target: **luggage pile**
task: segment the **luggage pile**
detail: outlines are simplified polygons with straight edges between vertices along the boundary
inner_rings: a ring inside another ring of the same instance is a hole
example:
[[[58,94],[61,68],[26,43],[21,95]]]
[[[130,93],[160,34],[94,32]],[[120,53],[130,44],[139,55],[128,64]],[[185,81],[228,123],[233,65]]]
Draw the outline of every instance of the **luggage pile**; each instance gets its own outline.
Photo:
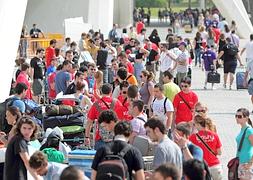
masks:
[[[58,105],[50,104],[52,105],[47,105],[45,109],[45,115],[43,119],[43,125],[45,132],[47,128],[53,128],[57,126],[61,128],[63,132],[64,137],[63,142],[65,142],[72,147],[78,146],[84,142],[84,126],[86,118],[80,107],[76,106],[64,105]]]

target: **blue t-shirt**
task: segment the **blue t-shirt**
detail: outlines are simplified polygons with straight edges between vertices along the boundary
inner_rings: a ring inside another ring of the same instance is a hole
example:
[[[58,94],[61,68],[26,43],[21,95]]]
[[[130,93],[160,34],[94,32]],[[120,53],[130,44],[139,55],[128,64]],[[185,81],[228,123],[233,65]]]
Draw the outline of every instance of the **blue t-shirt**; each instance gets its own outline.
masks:
[[[203,150],[199,147],[195,145],[192,143],[188,143],[187,145],[189,150],[191,153],[194,159],[199,159],[197,160],[203,161]]]
[[[212,51],[212,50],[208,50],[204,52],[202,56],[202,57],[204,64],[205,71],[211,71],[211,66],[213,65],[213,61],[216,59],[216,55],[215,52]]]
[[[47,68],[47,73],[46,71],[47,76],[56,71],[56,67],[51,65]]]
[[[25,113],[26,106],[25,105],[24,101],[22,101],[19,97],[15,96],[14,97],[13,96],[14,100],[12,104],[12,106],[13,106],[17,107],[20,111],[21,113]]]
[[[239,157],[240,164],[246,163],[250,161],[253,155],[253,147],[249,139],[249,136],[253,134],[253,128],[248,125],[244,127],[243,127],[240,132],[236,138],[237,145],[237,149],[238,149],[240,141],[242,137],[244,130],[248,127],[249,127],[246,131],[246,133],[241,150],[240,152],[237,152],[237,157]]]
[[[66,71],[61,71],[57,73],[55,79],[55,86],[56,94],[60,93],[61,91],[64,92],[66,91],[67,87],[67,82],[71,80],[70,74]]]

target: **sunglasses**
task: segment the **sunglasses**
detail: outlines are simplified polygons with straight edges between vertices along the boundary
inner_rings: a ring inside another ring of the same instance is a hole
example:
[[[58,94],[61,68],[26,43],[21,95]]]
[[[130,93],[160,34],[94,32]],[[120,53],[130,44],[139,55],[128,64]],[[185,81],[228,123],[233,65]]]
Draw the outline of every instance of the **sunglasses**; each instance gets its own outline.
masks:
[[[236,118],[240,119],[243,118],[243,115],[235,115],[235,119]]]
[[[190,86],[186,85],[181,85],[182,88],[188,88]]]
[[[97,69],[90,69],[91,71],[95,71]]]
[[[195,112],[200,113],[206,113],[206,110],[202,109],[204,110],[195,110]]]
[[[140,75],[140,79],[141,78],[144,76]]]

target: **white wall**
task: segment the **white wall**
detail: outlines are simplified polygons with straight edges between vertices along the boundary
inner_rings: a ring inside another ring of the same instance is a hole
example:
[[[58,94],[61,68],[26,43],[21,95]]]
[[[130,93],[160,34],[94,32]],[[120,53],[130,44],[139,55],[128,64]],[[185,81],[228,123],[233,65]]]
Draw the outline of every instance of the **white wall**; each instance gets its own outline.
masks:
[[[118,25],[121,27],[125,27],[133,24],[133,18],[134,0],[114,0],[114,23],[120,24]]]
[[[0,23],[1,21],[0,30],[0,37],[1,41],[6,43],[0,43],[0,52],[1,56],[2,64],[0,67],[0,102],[3,102],[9,95],[11,84],[12,76],[14,68],[17,50],[18,48],[20,36],[26,9],[27,0],[0,0]]]
[[[27,24],[29,31],[32,26],[32,24],[36,23],[38,27],[39,28],[43,31],[45,32],[58,33],[64,33],[64,19],[78,17],[83,17],[85,23],[86,22],[88,21],[88,14],[89,0],[28,0],[27,10],[26,12],[24,24],[25,22],[26,26]]]

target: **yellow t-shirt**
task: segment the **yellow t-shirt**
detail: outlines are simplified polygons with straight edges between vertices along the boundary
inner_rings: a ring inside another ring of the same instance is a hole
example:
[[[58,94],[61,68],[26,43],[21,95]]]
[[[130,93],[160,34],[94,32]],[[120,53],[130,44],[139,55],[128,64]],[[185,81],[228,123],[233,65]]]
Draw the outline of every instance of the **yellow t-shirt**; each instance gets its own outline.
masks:
[[[164,95],[172,102],[173,102],[175,95],[181,91],[178,85],[173,82],[169,82],[171,83],[164,84]]]

